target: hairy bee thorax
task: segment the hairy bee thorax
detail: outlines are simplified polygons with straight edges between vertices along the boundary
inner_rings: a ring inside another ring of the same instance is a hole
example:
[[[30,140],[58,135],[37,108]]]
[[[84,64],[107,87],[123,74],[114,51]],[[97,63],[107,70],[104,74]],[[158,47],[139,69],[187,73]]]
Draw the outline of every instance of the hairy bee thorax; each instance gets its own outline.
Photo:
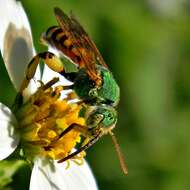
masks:
[[[27,158],[32,159],[36,156],[40,156],[58,160],[66,157],[81,140],[81,131],[74,129],[63,135],[61,135],[67,128],[73,124],[79,124],[80,126],[84,126],[85,131],[85,122],[84,118],[79,116],[79,114],[81,107],[80,105],[73,103],[68,103],[69,99],[73,98],[74,94],[72,93],[68,95],[67,99],[60,99],[61,92],[64,90],[63,86],[53,86],[58,80],[56,77],[49,82],[45,84],[42,83],[35,93],[24,103],[14,102],[19,105],[15,107],[15,114],[18,121],[18,129],[21,135],[21,146]],[[82,163],[84,153],[82,153],[72,158],[75,162]]]

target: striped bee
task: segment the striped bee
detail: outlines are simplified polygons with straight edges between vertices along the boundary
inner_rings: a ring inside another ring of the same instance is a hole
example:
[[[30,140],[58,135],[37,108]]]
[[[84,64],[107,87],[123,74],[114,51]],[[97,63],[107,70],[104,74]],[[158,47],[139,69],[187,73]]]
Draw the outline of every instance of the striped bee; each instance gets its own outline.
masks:
[[[82,145],[77,151],[62,159],[58,162],[62,162],[75,156],[82,151],[85,150],[91,146],[101,137],[106,134],[110,134],[115,145],[119,158],[121,166],[126,175],[128,171],[115,136],[112,131],[116,125],[117,119],[117,113],[116,108],[120,98],[120,89],[112,74],[94,43],[73,15],[67,16],[60,8],[55,8],[54,11],[58,26],[53,26],[47,29],[47,31],[42,34],[41,41],[45,44],[54,48],[71,61],[77,68],[77,72],[66,72],[64,62],[60,60],[57,56],[50,52],[43,52],[36,55],[31,61],[28,66],[25,79],[22,84],[20,91],[22,93],[34,75],[38,64],[39,64],[40,59],[43,59],[45,64],[54,71],[57,72],[73,82],[74,83],[70,87],[77,95],[83,104],[83,111],[88,130],[84,132],[83,127],[76,124],[69,127],[61,136],[70,130],[81,130],[86,139],[86,144]]]

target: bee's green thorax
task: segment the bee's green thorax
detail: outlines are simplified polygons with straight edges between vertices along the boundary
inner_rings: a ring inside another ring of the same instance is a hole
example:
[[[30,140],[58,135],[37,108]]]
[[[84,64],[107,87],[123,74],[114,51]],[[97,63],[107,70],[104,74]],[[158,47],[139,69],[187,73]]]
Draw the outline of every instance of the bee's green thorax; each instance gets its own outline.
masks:
[[[116,105],[118,104],[120,96],[120,90],[118,85],[113,77],[112,73],[108,70],[103,68],[101,68],[102,81],[103,81],[102,87],[98,90],[98,96],[102,98],[103,100],[104,98],[105,103],[111,104],[115,106]]]
[[[118,104],[120,96],[120,91],[119,87],[116,82],[111,72],[107,69],[101,66],[98,66],[98,69],[101,74],[102,79],[102,83],[100,87],[96,87],[94,86],[94,82],[90,80],[85,70],[82,69],[80,70],[76,79],[74,82],[74,89],[78,96],[82,99],[95,103],[102,103],[110,105],[115,106]]]

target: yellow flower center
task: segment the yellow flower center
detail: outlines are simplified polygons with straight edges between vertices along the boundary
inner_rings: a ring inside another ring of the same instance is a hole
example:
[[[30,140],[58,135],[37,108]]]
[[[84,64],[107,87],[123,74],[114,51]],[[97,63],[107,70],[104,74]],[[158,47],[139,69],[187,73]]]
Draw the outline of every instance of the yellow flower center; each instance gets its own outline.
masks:
[[[63,135],[61,135],[67,128],[73,124],[78,124],[84,127],[84,131],[85,129],[85,122],[84,118],[80,117],[79,114],[81,107],[79,104],[73,103],[69,103],[70,98],[73,97],[73,92],[65,99],[61,99],[60,96],[64,88],[61,86],[52,87],[53,84],[57,82],[55,78],[46,84],[42,84],[34,94],[24,103],[17,109],[15,113],[19,124],[19,130],[21,134],[21,144],[23,148],[24,152],[28,157],[32,158],[37,155],[42,156],[48,157],[54,159],[61,159],[69,155],[71,152],[81,140],[81,132],[74,128],[68,132]],[[81,157],[79,156],[72,159],[78,159]],[[84,155],[80,156],[83,157]]]

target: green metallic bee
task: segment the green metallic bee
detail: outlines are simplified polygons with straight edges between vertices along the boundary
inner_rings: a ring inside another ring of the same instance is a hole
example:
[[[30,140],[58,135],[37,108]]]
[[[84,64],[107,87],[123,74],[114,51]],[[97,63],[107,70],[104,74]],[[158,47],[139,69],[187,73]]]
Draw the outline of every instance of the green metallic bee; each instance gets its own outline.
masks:
[[[121,166],[126,175],[128,171],[115,136],[112,132],[112,130],[115,126],[117,121],[117,114],[116,107],[118,104],[120,97],[120,89],[113,76],[95,45],[83,28],[73,16],[68,17],[63,11],[58,8],[54,9],[55,16],[59,25],[51,27],[42,35],[42,39],[43,43],[56,49],[71,61],[77,68],[77,72],[66,72],[63,60],[62,61],[52,53],[48,52],[39,53],[32,59],[28,66],[26,74],[26,78],[23,82],[20,91],[22,92],[26,87],[34,75],[36,68],[39,63],[40,59],[43,59],[45,63],[53,70],[59,73],[74,83],[68,87],[74,91],[80,99],[84,106],[83,110],[80,111],[84,113],[84,115],[88,129],[87,133],[85,134],[86,138],[85,143],[77,151],[58,161],[59,162],[65,161],[73,157],[82,151],[85,150],[95,143],[99,138],[106,134],[110,134],[115,145],[119,158]],[[76,125],[69,126],[60,136],[62,136],[74,128],[82,131],[82,126]]]

